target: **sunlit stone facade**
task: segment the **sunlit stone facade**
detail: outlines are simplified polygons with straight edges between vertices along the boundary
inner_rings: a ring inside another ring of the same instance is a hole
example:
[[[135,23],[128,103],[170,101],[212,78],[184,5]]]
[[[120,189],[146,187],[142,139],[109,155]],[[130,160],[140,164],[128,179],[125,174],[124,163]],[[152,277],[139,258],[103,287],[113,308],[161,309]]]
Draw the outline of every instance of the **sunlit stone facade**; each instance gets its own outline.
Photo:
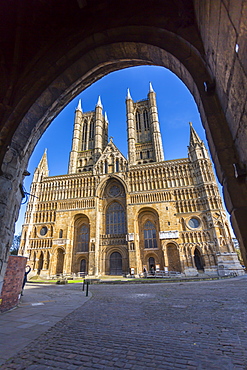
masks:
[[[68,174],[49,177],[46,151],[34,174],[22,233],[20,253],[27,256],[34,272],[43,276],[52,276],[60,274],[72,275],[81,272],[97,276],[106,275],[138,274],[146,270],[175,271],[191,276],[201,273],[213,274],[217,273],[222,274],[233,272],[239,274],[243,272],[234,250],[228,224],[212,169],[212,165],[207,150],[192,126],[190,124],[190,140],[188,148],[188,158],[165,161],[162,144],[155,93],[150,83],[150,87],[147,99],[133,102],[129,90],[126,99],[127,121],[128,161],[121,153],[111,139],[108,142],[108,122],[100,97],[94,111],[83,113],[80,101],[75,113],[73,138]]]

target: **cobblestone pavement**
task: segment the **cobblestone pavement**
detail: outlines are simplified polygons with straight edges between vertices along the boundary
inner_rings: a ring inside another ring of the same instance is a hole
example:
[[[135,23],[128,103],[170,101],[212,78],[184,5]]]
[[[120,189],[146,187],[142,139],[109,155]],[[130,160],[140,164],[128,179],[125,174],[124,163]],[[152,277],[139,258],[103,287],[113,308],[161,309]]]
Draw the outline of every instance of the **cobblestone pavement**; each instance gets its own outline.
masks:
[[[247,277],[215,281],[157,284],[95,285],[90,286],[93,297],[82,306],[68,315],[36,340],[11,361],[0,367],[4,369],[104,369],[218,369],[247,369],[247,319],[246,315],[247,299]]]

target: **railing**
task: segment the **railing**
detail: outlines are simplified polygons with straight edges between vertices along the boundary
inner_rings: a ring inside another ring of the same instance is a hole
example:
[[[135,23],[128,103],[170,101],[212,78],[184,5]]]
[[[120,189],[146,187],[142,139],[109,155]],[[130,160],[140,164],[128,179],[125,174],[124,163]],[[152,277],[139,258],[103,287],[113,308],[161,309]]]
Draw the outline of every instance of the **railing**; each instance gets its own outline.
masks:
[[[140,274],[140,277],[147,278],[165,278],[181,276],[181,272],[173,271],[164,271],[160,270],[151,272],[153,271],[144,272]]]

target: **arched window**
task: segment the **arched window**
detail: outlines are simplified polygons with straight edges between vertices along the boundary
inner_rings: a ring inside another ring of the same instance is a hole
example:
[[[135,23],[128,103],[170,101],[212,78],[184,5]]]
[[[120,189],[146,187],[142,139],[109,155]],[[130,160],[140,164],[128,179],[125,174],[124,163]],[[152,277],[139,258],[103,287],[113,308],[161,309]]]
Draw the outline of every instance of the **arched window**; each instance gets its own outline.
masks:
[[[154,224],[150,221],[147,221],[144,226],[144,242],[145,248],[157,248],[156,231]]]
[[[86,119],[84,122],[83,128],[82,141],[82,150],[86,150],[86,146],[87,134],[88,124]]]
[[[141,127],[140,114],[139,112],[136,112],[136,128],[137,132],[141,131]]]
[[[148,113],[146,109],[143,113],[144,125],[144,127],[145,131],[149,129],[149,128]]]
[[[91,120],[90,125],[89,140],[92,140],[94,137],[94,124],[93,120]]]
[[[59,238],[63,238],[63,231],[64,230],[60,229],[59,234]]]
[[[113,202],[108,208],[106,214],[106,234],[122,234],[126,233],[126,227],[125,212],[122,206],[122,205],[117,202]]]
[[[117,157],[116,162],[116,172],[119,172],[119,160]]]
[[[107,161],[105,161],[104,166],[105,167],[104,170],[105,172],[103,173],[107,174],[108,172],[108,165]]]
[[[89,248],[89,226],[85,224],[82,224],[82,225],[78,227],[77,234],[77,252],[88,252]]]

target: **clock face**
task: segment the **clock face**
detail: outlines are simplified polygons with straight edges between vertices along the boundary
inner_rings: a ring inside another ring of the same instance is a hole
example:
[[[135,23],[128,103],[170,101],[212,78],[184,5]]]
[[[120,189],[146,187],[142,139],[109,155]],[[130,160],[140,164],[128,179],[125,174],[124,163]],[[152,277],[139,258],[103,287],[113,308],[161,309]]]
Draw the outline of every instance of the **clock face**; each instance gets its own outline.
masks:
[[[196,218],[192,218],[188,221],[188,225],[192,228],[198,228],[200,225],[200,223],[198,219]]]
[[[114,186],[111,186],[108,192],[109,196],[113,197],[117,197],[120,193],[120,187],[116,185],[112,185]]]

